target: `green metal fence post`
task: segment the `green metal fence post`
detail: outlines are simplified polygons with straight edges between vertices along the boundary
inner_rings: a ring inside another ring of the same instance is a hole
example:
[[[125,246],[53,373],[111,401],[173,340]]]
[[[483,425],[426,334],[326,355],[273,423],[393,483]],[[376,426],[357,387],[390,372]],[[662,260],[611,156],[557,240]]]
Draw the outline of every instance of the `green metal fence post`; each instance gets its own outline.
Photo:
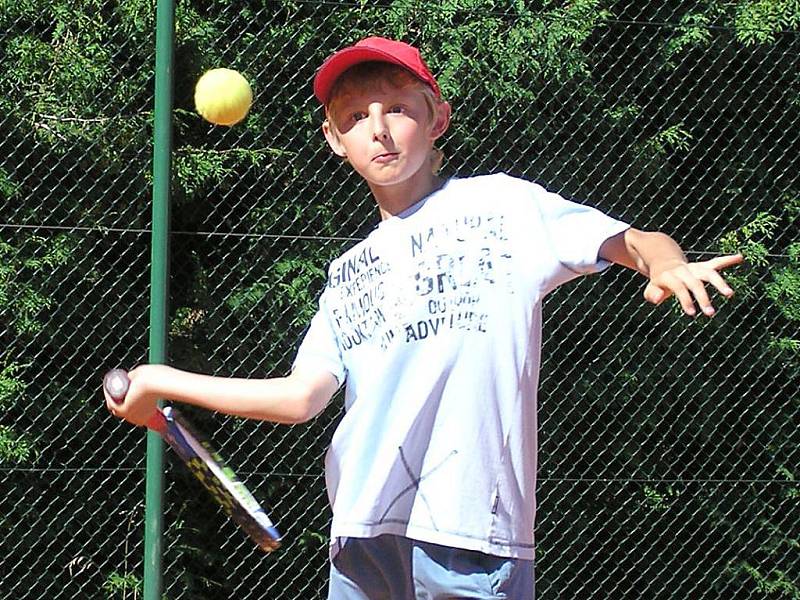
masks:
[[[169,239],[172,131],[174,30],[174,0],[158,0],[157,7],[155,81],[152,232],[151,245],[151,289],[149,359],[152,364],[166,362],[169,265]],[[159,435],[151,431],[147,435],[144,577],[144,600],[160,600],[163,586],[162,552],[163,548],[163,474],[164,446]]]

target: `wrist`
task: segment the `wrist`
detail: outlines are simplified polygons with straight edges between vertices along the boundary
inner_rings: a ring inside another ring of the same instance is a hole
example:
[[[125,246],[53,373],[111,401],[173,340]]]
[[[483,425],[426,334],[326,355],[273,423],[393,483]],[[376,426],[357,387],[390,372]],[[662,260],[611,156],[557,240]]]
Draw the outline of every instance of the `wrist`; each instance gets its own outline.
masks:
[[[136,368],[129,373],[131,380],[136,382],[141,394],[145,396],[149,399],[162,399],[171,397],[174,391],[170,389],[170,382],[174,381],[177,370],[166,365],[158,364],[148,364]]]

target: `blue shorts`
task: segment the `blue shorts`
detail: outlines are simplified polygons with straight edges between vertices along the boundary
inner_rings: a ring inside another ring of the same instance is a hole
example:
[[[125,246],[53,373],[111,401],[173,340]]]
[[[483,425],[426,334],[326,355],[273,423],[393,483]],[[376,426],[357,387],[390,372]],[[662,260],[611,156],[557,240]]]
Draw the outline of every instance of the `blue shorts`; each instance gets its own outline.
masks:
[[[439,600],[456,598],[534,600],[534,561],[507,558],[423,542],[392,535],[382,535],[374,538],[348,538],[332,561],[328,600]]]

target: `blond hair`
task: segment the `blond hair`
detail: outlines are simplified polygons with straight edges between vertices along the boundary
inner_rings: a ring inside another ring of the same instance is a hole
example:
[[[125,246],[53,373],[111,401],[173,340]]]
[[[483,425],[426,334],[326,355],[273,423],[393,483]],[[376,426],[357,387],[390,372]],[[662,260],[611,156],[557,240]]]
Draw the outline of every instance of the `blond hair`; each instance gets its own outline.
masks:
[[[436,106],[442,102],[435,94],[432,88],[401,66],[391,63],[375,61],[369,61],[355,65],[343,73],[336,81],[331,90],[328,103],[325,107],[326,117],[329,123],[333,125],[342,99],[355,94],[381,90],[387,85],[400,89],[412,87],[420,91],[423,95],[428,111],[429,124],[436,118]],[[437,174],[443,162],[444,154],[440,149],[432,147],[430,159],[432,173]]]

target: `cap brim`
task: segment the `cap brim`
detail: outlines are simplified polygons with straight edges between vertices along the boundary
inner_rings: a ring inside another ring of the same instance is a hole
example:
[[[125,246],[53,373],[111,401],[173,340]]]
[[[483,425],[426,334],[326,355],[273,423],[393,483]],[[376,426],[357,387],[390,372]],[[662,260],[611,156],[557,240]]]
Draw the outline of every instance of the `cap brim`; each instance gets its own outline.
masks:
[[[345,71],[359,63],[373,61],[387,62],[410,68],[405,63],[391,54],[373,48],[363,47],[350,47],[342,50],[331,56],[320,68],[314,80],[314,93],[317,99],[324,105],[328,104],[330,93],[335,82]]]

